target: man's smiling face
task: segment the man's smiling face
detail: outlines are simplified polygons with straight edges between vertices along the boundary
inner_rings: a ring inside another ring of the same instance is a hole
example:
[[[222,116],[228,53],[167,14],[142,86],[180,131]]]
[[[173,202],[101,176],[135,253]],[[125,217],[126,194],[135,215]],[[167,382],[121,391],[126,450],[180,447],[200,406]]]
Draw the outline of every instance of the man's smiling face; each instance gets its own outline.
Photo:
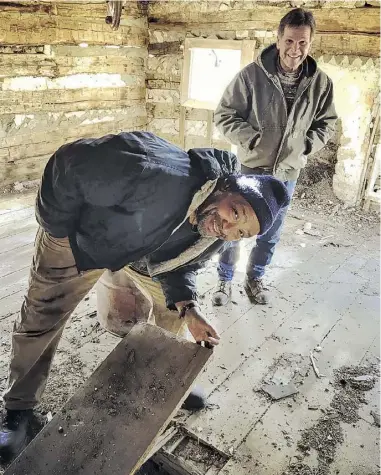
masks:
[[[260,226],[256,215],[250,204],[238,193],[226,192],[221,192],[212,195],[196,212],[196,222],[199,233],[205,237],[216,237],[223,240],[230,241],[234,241],[255,236],[260,232]]]
[[[278,36],[277,44],[281,65],[284,70],[288,72],[296,71],[306,58],[311,48],[312,40],[311,28],[307,26],[294,27],[286,26],[282,36]]]

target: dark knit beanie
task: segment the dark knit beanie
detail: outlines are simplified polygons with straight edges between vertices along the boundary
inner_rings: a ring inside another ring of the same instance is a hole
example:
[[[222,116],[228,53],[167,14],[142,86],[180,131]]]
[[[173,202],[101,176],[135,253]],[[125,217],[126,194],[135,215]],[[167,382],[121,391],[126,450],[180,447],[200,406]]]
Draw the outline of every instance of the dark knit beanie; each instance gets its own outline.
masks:
[[[279,212],[289,204],[290,198],[286,187],[281,181],[270,175],[230,175],[225,179],[225,183],[229,186],[230,191],[240,193],[251,205],[258,219],[260,226],[260,235],[265,234],[271,227]]]

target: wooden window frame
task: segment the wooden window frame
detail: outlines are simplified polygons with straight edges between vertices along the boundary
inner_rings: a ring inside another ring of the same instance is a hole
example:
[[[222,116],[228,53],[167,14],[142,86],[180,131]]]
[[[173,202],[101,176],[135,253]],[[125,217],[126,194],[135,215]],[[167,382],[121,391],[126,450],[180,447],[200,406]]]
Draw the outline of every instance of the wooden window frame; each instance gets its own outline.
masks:
[[[241,51],[241,60],[240,65],[241,69],[252,62],[255,58],[256,46],[256,40],[224,40],[214,39],[192,38],[186,38],[184,45],[184,60],[181,79],[180,102],[181,106],[200,109],[206,109],[211,111],[215,110],[217,104],[213,102],[201,101],[188,98],[191,60],[191,49],[194,48],[217,49],[228,49]]]

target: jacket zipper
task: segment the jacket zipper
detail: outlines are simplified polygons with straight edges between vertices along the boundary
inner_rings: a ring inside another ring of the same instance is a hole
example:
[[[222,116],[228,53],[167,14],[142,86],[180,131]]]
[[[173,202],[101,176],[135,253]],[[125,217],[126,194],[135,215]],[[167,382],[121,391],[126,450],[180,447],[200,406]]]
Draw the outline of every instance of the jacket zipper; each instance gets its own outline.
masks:
[[[296,96],[293,104],[289,114],[288,113],[288,118],[285,131],[280,145],[278,149],[278,152],[274,163],[273,170],[273,174],[277,173],[276,172],[276,169],[278,164],[280,155],[283,150],[284,144],[286,138],[286,134],[287,134],[290,128],[291,123],[290,118],[296,106],[297,101],[301,98],[302,94],[307,90],[311,83],[313,78],[308,78],[310,79],[306,79],[306,81],[305,86],[301,89],[299,94]],[[284,99],[284,102],[286,102],[284,94],[282,89],[282,95]],[[286,109],[287,111],[287,106]]]
[[[287,115],[288,115],[287,119],[286,128],[281,141],[272,170],[273,174],[275,174],[281,152],[282,152],[287,132],[290,128],[291,121],[290,120],[291,114],[294,110],[296,106],[296,103],[311,83],[314,77],[309,78],[305,78],[306,82],[305,86],[295,98],[294,102],[290,111],[290,114],[287,114],[287,104],[285,96],[282,88],[277,83],[273,78],[274,76],[268,73],[266,69],[265,69],[262,64],[262,68],[273,84],[276,88],[281,94]]]

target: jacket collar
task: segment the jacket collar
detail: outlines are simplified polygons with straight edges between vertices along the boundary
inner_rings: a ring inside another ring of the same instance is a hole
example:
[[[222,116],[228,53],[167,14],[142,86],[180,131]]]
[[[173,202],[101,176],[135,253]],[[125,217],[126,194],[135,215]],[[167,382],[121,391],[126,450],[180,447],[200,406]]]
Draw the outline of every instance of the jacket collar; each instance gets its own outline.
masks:
[[[158,263],[153,263],[147,258],[147,268],[151,278],[159,274],[170,272],[191,262],[207,250],[212,244],[219,239],[215,237],[200,237],[195,243],[182,252],[176,257],[172,259]],[[185,218],[182,222],[172,233],[173,234],[189,217],[214,191],[218,180],[210,180],[205,183],[200,190],[196,192],[194,196]]]
[[[204,179],[209,180],[213,180],[233,174],[238,173],[240,169],[240,165],[236,156],[232,153],[228,151],[211,148],[196,148],[188,150],[188,154],[194,167],[200,171]]]
[[[273,75],[277,73],[278,50],[275,43],[274,43],[263,50],[260,54],[257,59],[257,64],[263,69],[270,75]],[[315,60],[311,56],[307,56],[306,60],[303,63],[303,73],[306,78],[313,77],[316,72],[317,68],[317,64]]]

